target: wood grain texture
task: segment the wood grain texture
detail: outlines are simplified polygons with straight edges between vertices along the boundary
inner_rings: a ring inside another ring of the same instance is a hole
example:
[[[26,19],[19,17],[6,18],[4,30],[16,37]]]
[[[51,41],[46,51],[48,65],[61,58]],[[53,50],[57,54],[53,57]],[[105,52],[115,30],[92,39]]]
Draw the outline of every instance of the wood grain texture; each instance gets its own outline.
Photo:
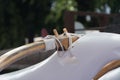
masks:
[[[25,48],[21,49],[16,52],[12,52],[12,51],[8,53],[7,55],[5,54],[0,57],[0,70],[2,70],[11,64],[24,57],[31,54],[32,53],[37,51],[41,51],[45,49],[45,45],[44,42],[40,42],[42,43],[32,43],[28,45],[25,45]],[[10,53],[10,55],[8,54]]]
[[[101,77],[106,73],[118,67],[120,67],[120,60],[114,60],[110,62],[103,67],[97,74],[94,78],[93,80],[97,80]]]
[[[43,40],[39,42],[36,42],[29,44],[16,48],[16,51],[14,48],[13,50],[8,52],[1,56],[0,57],[0,71],[1,71],[7,67],[11,64],[21,59],[21,58],[25,58],[24,57],[29,55],[35,52],[41,51],[45,50],[46,46],[44,42],[44,40]],[[60,37],[57,38],[61,41],[61,42],[63,46],[67,49],[69,46],[68,37],[64,36]],[[79,37],[72,37],[72,42],[76,41],[78,38]]]

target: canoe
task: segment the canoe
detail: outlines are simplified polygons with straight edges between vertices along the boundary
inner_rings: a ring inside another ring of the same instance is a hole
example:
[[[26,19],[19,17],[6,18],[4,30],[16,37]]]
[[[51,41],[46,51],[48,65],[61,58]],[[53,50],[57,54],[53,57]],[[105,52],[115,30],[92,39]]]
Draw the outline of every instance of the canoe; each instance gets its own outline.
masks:
[[[107,75],[107,72],[109,72],[114,73],[114,71],[110,71],[114,68],[118,67],[120,64],[120,35],[118,34],[101,32],[85,34],[79,34],[69,33],[66,31],[65,30],[63,34],[59,35],[55,33],[55,36],[51,35],[40,40],[36,42],[26,45],[19,47],[10,51],[6,53],[0,57],[0,69],[1,71],[5,69],[5,68],[18,60],[31,54],[34,52],[45,51],[53,49],[56,49],[56,51],[50,56],[41,62],[40,62],[36,64],[20,70],[0,75],[0,80],[107,80],[109,79],[105,79],[106,74],[108,77],[110,73]],[[112,77],[108,80],[114,80],[116,79]],[[119,69],[115,69],[116,72]],[[114,66],[112,65],[115,64]]]

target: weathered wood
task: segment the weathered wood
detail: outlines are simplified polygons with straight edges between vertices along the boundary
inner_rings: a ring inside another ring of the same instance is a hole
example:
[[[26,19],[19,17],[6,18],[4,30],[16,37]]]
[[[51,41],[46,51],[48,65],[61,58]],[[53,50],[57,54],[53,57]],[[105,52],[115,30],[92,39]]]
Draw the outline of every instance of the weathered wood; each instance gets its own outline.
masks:
[[[24,57],[34,52],[44,50],[45,49],[45,45],[42,41],[41,43],[32,43],[28,45],[22,46],[24,48],[20,49],[20,47],[18,50],[14,51],[10,51],[9,53],[5,54],[0,57],[0,70],[2,70],[11,64]]]
[[[56,29],[53,29],[53,32],[56,37],[60,36],[59,35]]]
[[[11,51],[6,54],[2,55],[0,58],[0,69],[1,71],[7,67],[11,64],[22,58],[24,58],[26,56],[30,55],[30,54],[38,52],[43,51],[45,50],[45,46],[46,46],[44,42],[45,41],[39,41],[41,42],[37,42],[25,45],[20,48],[17,48],[15,52],[15,50]],[[69,46],[66,47],[67,44],[68,46],[69,41],[68,43],[68,37],[64,36],[60,36],[60,38],[58,35],[58,38],[61,42],[62,44],[65,48],[66,50],[68,47]],[[72,38],[72,42],[76,41],[78,38],[79,37],[73,36]]]
[[[106,73],[118,67],[120,67],[120,60],[116,60],[112,61],[105,65],[97,74],[94,78],[93,80],[97,80],[101,77]]]
[[[44,60],[53,54],[56,50],[54,48],[53,50],[45,51],[38,52],[34,52],[29,55],[25,57],[20,60],[19,60],[5,68],[4,70],[0,72],[0,74],[6,73],[18,70],[23,69],[30,66],[34,65]],[[2,53],[5,54],[3,52],[5,52],[9,50],[6,50],[2,51]],[[0,52],[0,53],[1,53],[1,52]]]

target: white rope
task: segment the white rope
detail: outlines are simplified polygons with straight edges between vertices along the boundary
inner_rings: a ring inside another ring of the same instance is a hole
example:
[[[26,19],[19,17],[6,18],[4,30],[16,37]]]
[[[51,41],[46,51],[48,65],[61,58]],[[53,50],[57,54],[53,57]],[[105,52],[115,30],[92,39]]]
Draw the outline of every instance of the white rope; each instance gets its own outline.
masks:
[[[67,52],[65,52],[65,51],[62,44],[58,38],[54,36],[49,35],[45,38],[53,38],[57,41],[55,43],[57,47],[58,56],[60,57],[59,60],[60,58],[60,62],[62,65],[69,64],[77,63],[78,62],[77,58],[73,55],[71,51],[72,45],[72,37],[69,33],[65,34],[68,36],[69,40],[69,46]],[[60,53],[58,50],[59,48],[57,42],[58,42],[62,50]],[[66,53],[66,54],[65,55],[65,53]]]
[[[48,51],[56,48],[55,41],[55,39],[43,39],[45,43],[46,47],[45,45],[45,50]]]
[[[77,58],[73,55],[71,51],[72,47],[72,35],[71,34],[66,32],[65,34],[68,36],[69,40],[69,45],[66,56],[63,56],[65,57],[60,60],[62,60],[62,64],[72,64],[78,62]]]
[[[55,43],[57,48],[58,56],[62,57],[63,56],[65,52],[64,48],[62,44],[58,38],[54,36],[49,35],[44,38],[52,38],[56,40]],[[62,54],[58,52],[59,48],[58,44],[56,43],[58,42],[62,50]]]

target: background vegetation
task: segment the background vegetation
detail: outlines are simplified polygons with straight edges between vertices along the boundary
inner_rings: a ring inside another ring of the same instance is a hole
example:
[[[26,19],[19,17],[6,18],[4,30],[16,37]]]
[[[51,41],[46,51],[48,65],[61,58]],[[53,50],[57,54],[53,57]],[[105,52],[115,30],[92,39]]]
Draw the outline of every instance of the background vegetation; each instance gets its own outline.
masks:
[[[40,32],[41,28],[45,27],[47,29],[50,34],[52,34],[52,30],[53,28],[57,28],[59,31],[63,26],[63,19],[64,11],[68,10],[73,11],[93,11],[93,12],[97,9],[104,13],[106,4],[110,6],[111,10],[111,13],[119,13],[120,11],[120,4],[119,6],[120,0],[0,0],[0,50],[3,49],[11,48],[19,46],[24,44],[25,40],[25,38],[29,38],[30,40],[36,35],[40,35]],[[30,42],[32,42],[31,40]]]

